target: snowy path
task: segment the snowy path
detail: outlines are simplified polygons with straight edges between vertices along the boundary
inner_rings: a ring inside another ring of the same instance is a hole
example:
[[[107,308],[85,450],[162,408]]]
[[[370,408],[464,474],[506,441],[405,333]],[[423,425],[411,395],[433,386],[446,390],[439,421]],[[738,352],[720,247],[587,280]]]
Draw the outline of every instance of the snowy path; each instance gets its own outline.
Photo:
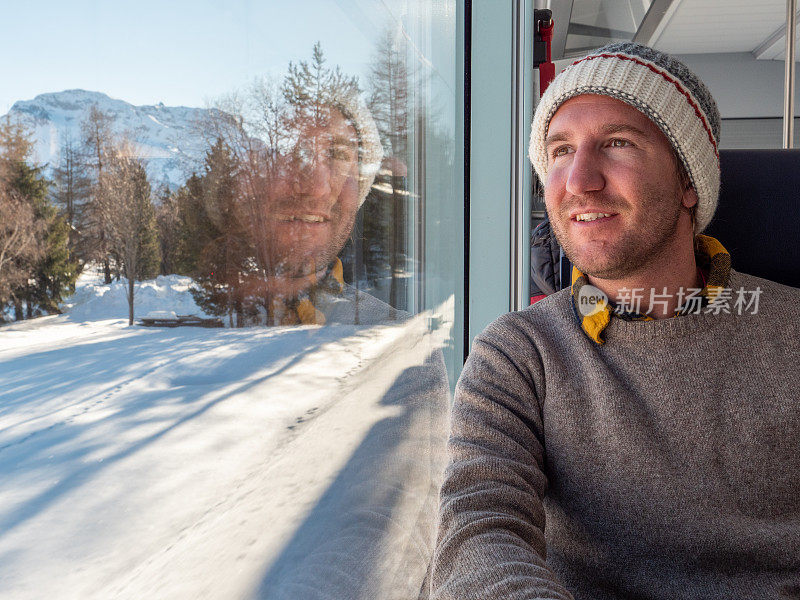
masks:
[[[412,415],[399,402],[386,402],[387,390],[431,353],[431,342],[419,318],[403,326],[299,328],[235,330],[128,328],[119,320],[75,322],[63,317],[46,317],[0,329],[0,598],[244,598],[267,595],[280,582],[298,575],[284,568],[293,551],[308,556],[309,544],[317,546],[324,529],[309,537],[303,530],[324,503],[362,484],[366,472],[382,478],[390,470],[420,488],[403,492],[422,497],[429,493],[430,464],[420,470],[419,460],[358,465],[354,457],[380,454],[386,436],[374,436],[376,429],[401,418],[425,420],[430,429],[431,413]],[[410,457],[420,457],[419,440],[397,439],[392,451]]]

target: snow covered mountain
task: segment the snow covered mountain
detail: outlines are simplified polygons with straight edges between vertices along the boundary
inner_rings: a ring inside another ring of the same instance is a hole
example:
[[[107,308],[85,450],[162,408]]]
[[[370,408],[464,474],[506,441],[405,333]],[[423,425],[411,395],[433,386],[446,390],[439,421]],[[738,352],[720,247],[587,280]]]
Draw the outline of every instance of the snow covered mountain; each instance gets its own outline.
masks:
[[[47,170],[59,165],[61,147],[68,140],[80,145],[82,123],[93,106],[111,116],[115,133],[124,134],[136,144],[142,158],[146,161],[151,184],[155,187],[162,183],[174,188],[183,184],[188,176],[203,160],[207,144],[199,124],[211,114],[209,109],[185,107],[168,107],[161,104],[150,106],[136,106],[122,100],[114,99],[102,93],[76,89],[53,93],[41,94],[30,100],[15,102],[8,114],[12,120],[18,119],[32,131],[35,139],[35,162],[47,165]]]

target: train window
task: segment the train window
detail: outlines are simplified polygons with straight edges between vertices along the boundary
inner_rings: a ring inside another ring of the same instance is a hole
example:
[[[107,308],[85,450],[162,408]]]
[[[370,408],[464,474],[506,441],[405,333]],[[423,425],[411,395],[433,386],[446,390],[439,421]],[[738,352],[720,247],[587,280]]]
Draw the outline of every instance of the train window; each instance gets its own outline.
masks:
[[[652,0],[603,0],[592,2],[574,2],[566,30],[566,43],[564,51],[566,56],[580,56],[593,49],[615,41],[627,41],[633,39],[649,8],[653,4]]]
[[[463,22],[463,8],[448,0],[335,1],[297,3],[142,2],[106,4],[52,1],[6,8],[0,30],[3,82],[0,97],[0,361],[0,596],[9,597],[355,598],[418,597],[430,558],[448,403],[463,357]]]

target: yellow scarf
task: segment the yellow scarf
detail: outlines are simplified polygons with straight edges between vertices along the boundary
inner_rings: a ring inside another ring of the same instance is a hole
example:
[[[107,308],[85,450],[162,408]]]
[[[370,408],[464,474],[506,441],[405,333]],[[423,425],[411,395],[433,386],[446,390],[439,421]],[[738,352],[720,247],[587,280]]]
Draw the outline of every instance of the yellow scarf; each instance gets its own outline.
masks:
[[[326,317],[315,305],[316,294],[322,292],[341,294],[344,290],[343,266],[341,260],[337,257],[331,265],[327,273],[317,282],[315,273],[309,276],[309,288],[300,293],[297,297],[289,299],[281,298],[273,298],[273,313],[276,317],[277,325],[325,325]]]
[[[709,273],[704,287],[697,296],[702,298],[702,307],[713,303],[728,283],[731,266],[730,254],[717,239],[705,235],[698,235],[695,244],[695,255],[698,266],[703,273]],[[582,287],[589,284],[588,277],[576,267],[572,266],[571,293],[574,312],[584,332],[596,343],[600,345],[604,343],[602,334],[611,321],[612,316],[627,320],[648,321],[654,319],[650,316],[632,311],[619,311],[609,302],[600,300],[596,306],[597,310],[587,316],[582,316],[578,308],[578,299]],[[675,316],[690,314],[694,306],[688,304],[678,307]]]

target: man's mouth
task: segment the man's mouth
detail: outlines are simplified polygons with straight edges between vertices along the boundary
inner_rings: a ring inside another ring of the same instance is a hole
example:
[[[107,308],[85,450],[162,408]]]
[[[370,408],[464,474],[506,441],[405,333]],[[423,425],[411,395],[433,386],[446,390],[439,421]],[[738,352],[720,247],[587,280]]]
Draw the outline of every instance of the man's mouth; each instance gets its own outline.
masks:
[[[320,223],[324,223],[330,221],[330,218],[325,216],[314,214],[276,214],[275,219],[282,222]]]
[[[614,213],[592,212],[588,212],[584,213],[580,213],[573,215],[572,219],[579,222],[590,222],[611,217],[614,216]]]

